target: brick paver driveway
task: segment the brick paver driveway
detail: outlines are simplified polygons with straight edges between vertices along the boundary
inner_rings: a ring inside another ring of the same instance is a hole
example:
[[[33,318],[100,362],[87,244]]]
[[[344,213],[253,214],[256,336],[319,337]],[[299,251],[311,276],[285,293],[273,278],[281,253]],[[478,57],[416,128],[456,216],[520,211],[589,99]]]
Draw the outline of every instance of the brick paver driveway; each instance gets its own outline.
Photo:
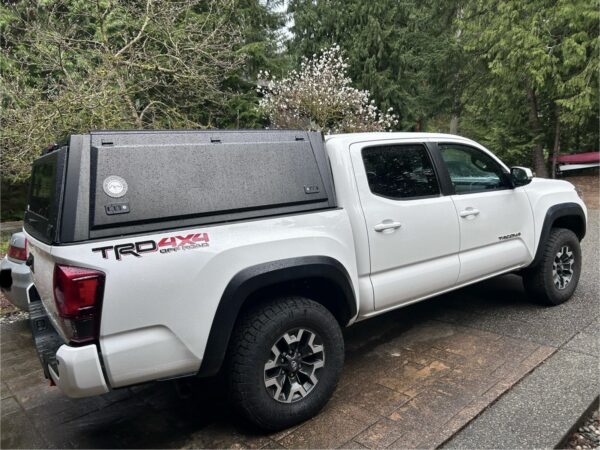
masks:
[[[346,330],[346,363],[342,379],[333,399],[319,416],[299,426],[279,433],[264,435],[248,429],[231,414],[220,379],[158,383],[114,391],[102,397],[77,400],[67,399],[45,382],[33,348],[27,323],[23,321],[1,326],[1,402],[2,410],[1,447],[10,447],[201,447],[294,448],[353,447],[434,447],[442,443],[560,347],[569,345],[569,340],[586,338],[579,332],[598,320],[598,213],[592,210],[589,234],[584,243],[584,273],[575,297],[568,303],[555,308],[542,308],[526,301],[519,277],[513,275],[501,277],[364,322]]]

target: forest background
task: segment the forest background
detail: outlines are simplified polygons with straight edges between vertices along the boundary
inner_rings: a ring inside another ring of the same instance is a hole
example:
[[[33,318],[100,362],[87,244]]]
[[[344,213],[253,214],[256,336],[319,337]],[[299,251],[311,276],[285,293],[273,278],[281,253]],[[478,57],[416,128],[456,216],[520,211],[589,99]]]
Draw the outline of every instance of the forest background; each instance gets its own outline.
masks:
[[[302,127],[334,132],[384,128],[395,131],[428,131],[460,134],[482,143],[508,164],[531,166],[539,176],[553,176],[553,155],[597,150],[599,133],[600,5],[599,0],[368,0],[25,0],[3,2],[0,8],[0,52],[2,221],[20,217],[31,163],[46,145],[63,140],[67,135],[101,129],[244,128],[274,127],[290,121],[278,120],[266,100],[277,96],[304,105]],[[328,54],[330,80],[344,95],[324,95],[321,80],[298,87],[307,76],[322,77]],[[346,112],[331,104],[337,96],[355,105]],[[306,85],[322,87],[306,94]],[[363,113],[364,104],[379,111]],[[365,120],[354,120],[355,114],[364,114]]]

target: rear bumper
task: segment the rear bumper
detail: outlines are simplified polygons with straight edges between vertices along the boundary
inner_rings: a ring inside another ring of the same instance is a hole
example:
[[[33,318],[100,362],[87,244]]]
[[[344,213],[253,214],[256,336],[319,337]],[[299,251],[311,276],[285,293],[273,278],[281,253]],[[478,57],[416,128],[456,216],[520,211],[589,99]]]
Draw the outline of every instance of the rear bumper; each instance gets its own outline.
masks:
[[[89,345],[81,347],[71,347],[63,344],[58,350],[56,354],[57,363],[56,370],[52,366],[48,366],[50,376],[54,382],[61,390],[66,395],[73,398],[78,398],[103,394],[108,392],[108,387],[104,379],[96,346],[94,345]]]
[[[29,307],[28,304],[28,300],[27,291],[32,284],[32,279],[29,267],[22,263],[16,263],[11,261],[5,256],[0,263],[0,270],[5,274],[10,274],[11,279],[10,286],[6,286],[2,285],[0,288],[11,303],[22,310],[27,311]]]
[[[78,347],[72,347],[65,344],[54,328],[48,317],[41,301],[35,299],[30,305],[30,316],[31,326],[34,342],[46,377],[52,380],[66,396],[77,398],[105,394],[109,389],[104,377],[97,348],[94,344]],[[36,288],[32,287],[32,291]]]

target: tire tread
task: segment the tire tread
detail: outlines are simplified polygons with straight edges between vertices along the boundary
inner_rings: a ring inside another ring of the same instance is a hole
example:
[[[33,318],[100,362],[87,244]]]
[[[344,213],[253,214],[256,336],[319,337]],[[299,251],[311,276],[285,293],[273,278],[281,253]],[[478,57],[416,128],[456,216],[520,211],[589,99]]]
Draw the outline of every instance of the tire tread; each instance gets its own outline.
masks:
[[[266,328],[274,321],[281,320],[282,316],[292,317],[300,315],[306,315],[312,312],[324,317],[334,323],[338,330],[340,340],[343,339],[337,323],[332,314],[322,305],[306,298],[294,296],[286,296],[259,304],[246,312],[235,328],[231,338],[228,354],[228,364],[229,390],[230,400],[243,417],[263,429],[272,430],[280,429],[289,426],[298,421],[291,413],[275,419],[265,420],[270,414],[263,411],[255,394],[255,385],[249,379],[248,375],[255,366],[256,361],[251,350],[257,346]],[[329,398],[329,396],[322,401],[318,398],[316,402],[320,404],[319,411]],[[339,369],[343,363],[343,351]],[[343,350],[343,340],[341,346]]]
[[[574,239],[578,242],[578,238],[571,230],[563,228],[553,228],[550,232],[549,236],[545,243],[540,261],[536,266],[528,270],[523,277],[524,286],[528,294],[532,299],[541,304],[553,306],[562,303],[567,300],[570,296],[564,299],[556,296],[551,270],[547,270],[552,265],[555,255],[555,250],[558,245],[567,240]],[[578,274],[577,279],[573,280],[576,286],[578,279]],[[578,247],[577,251],[580,256],[580,251]]]

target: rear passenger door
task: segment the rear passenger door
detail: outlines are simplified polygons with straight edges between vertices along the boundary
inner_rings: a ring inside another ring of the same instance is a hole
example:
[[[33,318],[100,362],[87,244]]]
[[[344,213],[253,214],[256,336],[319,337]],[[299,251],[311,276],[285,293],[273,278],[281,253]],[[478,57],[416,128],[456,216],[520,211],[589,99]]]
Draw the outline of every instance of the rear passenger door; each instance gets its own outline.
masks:
[[[365,219],[370,248],[371,276],[376,310],[384,310],[443,290],[455,285],[459,272],[459,227],[454,205],[450,197],[442,196],[440,186],[429,149],[425,143],[363,143],[353,144],[350,149],[361,205]]]
[[[532,210],[525,190],[521,187],[513,188],[508,178],[508,172],[496,159],[481,149],[461,143],[439,143],[439,149],[454,188],[454,193],[451,197],[454,202],[460,225],[460,257],[461,267],[459,283],[469,282],[523,265],[531,261],[534,235]]]

